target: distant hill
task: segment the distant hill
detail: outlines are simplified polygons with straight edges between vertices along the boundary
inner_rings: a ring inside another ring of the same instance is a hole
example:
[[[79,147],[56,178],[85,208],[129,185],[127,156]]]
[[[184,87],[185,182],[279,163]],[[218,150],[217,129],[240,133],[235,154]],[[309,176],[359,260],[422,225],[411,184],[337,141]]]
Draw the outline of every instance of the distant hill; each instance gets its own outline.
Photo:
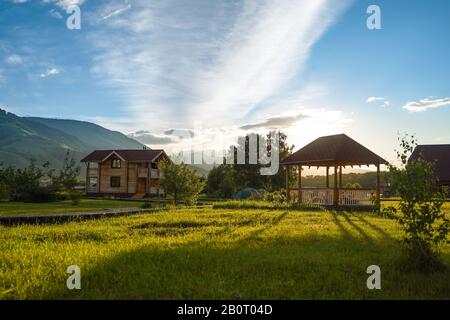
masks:
[[[119,132],[109,130],[95,124],[83,121],[50,119],[29,117],[20,117],[14,114],[0,109],[0,162],[18,167],[23,167],[28,164],[30,158],[36,159],[40,165],[48,160],[54,168],[60,168],[67,150],[71,151],[78,161],[94,149],[141,149],[143,145]]]
[[[141,149],[143,145],[135,140],[119,132],[106,129],[98,125],[89,122],[72,120],[66,120],[42,118],[33,117],[29,117],[24,119],[26,119],[43,124],[48,127],[61,131],[78,139],[84,143],[90,149]]]

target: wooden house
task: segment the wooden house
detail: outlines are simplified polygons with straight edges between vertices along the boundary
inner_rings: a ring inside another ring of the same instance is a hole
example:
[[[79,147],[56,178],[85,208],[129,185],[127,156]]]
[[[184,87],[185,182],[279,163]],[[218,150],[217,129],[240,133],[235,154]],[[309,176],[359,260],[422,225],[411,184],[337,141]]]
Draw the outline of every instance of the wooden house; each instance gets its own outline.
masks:
[[[143,149],[145,150],[95,150],[80,161],[86,163],[86,194],[89,196],[106,196],[142,198],[150,196],[155,196],[164,194],[164,190],[159,187],[158,181],[162,173],[159,167],[160,161],[164,159],[170,161],[164,150]]]

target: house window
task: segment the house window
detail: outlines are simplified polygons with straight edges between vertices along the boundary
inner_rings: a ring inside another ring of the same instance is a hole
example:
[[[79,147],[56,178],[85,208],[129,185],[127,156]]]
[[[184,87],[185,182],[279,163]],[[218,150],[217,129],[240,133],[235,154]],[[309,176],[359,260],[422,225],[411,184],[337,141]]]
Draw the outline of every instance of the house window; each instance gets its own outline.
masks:
[[[111,177],[110,180],[110,186],[113,188],[119,188],[120,186],[120,177]]]
[[[111,162],[111,168],[117,169],[121,168],[121,160],[119,159],[113,159]]]
[[[97,187],[98,179],[95,177],[90,177],[89,180],[89,188],[95,188]]]
[[[158,169],[157,163],[152,162],[151,164],[151,168],[154,169]]]

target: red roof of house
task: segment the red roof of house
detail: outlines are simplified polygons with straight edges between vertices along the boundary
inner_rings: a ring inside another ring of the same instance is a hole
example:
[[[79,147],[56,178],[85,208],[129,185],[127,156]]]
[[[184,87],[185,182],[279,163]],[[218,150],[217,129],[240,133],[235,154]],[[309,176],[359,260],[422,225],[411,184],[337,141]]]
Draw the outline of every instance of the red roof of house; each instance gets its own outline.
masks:
[[[435,145],[417,145],[410,157],[410,160],[416,160],[421,154],[423,159],[434,164],[435,168],[435,173],[439,181],[446,182],[450,181],[450,144],[439,144]]]
[[[130,149],[126,150],[122,149],[123,150],[96,150],[91,153],[81,160],[81,162],[101,162],[105,160],[112,154],[114,153],[121,158],[126,161],[131,161],[129,162],[137,161],[135,162],[144,161],[151,161],[155,160],[162,155],[167,156],[164,151],[165,150],[159,149],[152,149],[142,150]]]
[[[318,166],[351,165],[386,164],[387,162],[379,156],[343,133],[338,135],[334,135],[321,137],[313,141],[294,153],[282,160],[280,164],[289,165],[297,164],[301,165]]]

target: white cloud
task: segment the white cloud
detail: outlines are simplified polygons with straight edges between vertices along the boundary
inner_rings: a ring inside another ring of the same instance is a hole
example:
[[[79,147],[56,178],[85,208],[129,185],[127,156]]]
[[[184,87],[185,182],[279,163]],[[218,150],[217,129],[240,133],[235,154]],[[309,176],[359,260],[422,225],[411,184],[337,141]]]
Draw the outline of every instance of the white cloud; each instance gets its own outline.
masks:
[[[273,128],[278,129],[289,127],[293,125],[299,121],[308,117],[300,113],[299,114],[286,116],[278,116],[270,117],[260,122],[256,123],[248,124],[240,127],[241,129],[246,130],[260,129],[261,128],[269,129]]]
[[[374,102],[377,101],[382,101],[386,98],[382,97],[378,97],[372,96],[373,97],[369,97],[366,101],[368,103]]]
[[[444,98],[436,99],[426,98],[416,102],[408,102],[405,106],[404,104],[403,108],[411,112],[423,112],[429,109],[434,108],[450,105],[450,98]]]
[[[381,107],[385,108],[390,106],[391,104],[391,102],[387,100],[385,100],[381,105]]]
[[[301,72],[305,65],[312,46],[342,12],[347,2],[337,5],[330,0],[238,1],[210,1],[189,3],[179,0],[159,2],[136,0],[131,8],[124,7],[122,1],[111,2],[99,9],[99,16],[109,18],[96,21],[96,31],[88,36],[98,53],[94,59],[93,72],[106,84],[117,88],[126,101],[128,110],[135,119],[135,127],[145,129],[150,125],[152,130],[162,130],[168,127],[192,127],[201,120],[207,126],[230,126],[243,123],[243,117],[257,109],[264,114],[262,105],[284,95],[290,80]],[[118,14],[108,15],[122,8],[127,8]],[[267,119],[267,112],[259,119]]]
[[[21,64],[23,61],[22,57],[16,54],[13,54],[9,56],[5,59],[6,64],[14,65]]]
[[[391,104],[391,102],[390,101],[385,99],[384,97],[380,97],[372,96],[373,97],[369,97],[366,101],[367,103],[371,103],[376,102],[383,101],[381,105],[378,106],[385,108],[390,106]]]
[[[80,6],[86,1],[84,0],[43,0],[44,3],[53,3],[55,4],[62,9],[67,10],[70,6],[75,5]]]
[[[49,15],[54,18],[58,19],[62,19],[63,17],[63,15],[58,11],[54,9],[50,9],[52,10],[49,10]]]
[[[47,77],[56,75],[60,73],[60,71],[56,68],[50,68],[45,72],[40,74],[40,77],[45,78]]]
[[[131,8],[131,4],[127,3],[128,4],[124,7],[123,7],[113,10],[110,12],[104,15],[102,19],[104,20],[107,19],[111,18],[115,16],[117,16],[121,14]]]

